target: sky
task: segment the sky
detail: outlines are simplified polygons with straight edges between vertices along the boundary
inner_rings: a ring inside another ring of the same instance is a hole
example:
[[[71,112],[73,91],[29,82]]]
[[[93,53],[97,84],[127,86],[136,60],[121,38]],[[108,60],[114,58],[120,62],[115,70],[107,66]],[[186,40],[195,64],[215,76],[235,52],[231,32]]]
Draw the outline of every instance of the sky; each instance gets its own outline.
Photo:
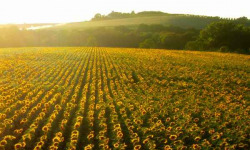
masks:
[[[236,18],[244,16],[248,17],[250,19],[250,0],[0,0],[0,24],[15,23],[59,23],[76,22],[90,20],[96,13],[107,14],[112,11],[125,12],[130,12],[134,10],[135,12],[146,11],[161,11],[169,13],[186,14],[206,15],[211,16],[218,16],[228,18]]]

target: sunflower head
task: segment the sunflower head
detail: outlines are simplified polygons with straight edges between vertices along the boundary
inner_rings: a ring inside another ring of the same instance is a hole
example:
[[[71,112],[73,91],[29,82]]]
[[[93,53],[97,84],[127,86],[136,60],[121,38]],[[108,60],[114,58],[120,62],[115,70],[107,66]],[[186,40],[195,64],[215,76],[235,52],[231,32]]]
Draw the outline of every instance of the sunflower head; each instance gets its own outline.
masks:
[[[193,144],[192,147],[193,149],[198,150],[202,148],[197,144]]]
[[[177,135],[170,135],[169,139],[172,140],[176,140],[177,139]]]
[[[49,128],[46,126],[45,126],[41,129],[45,132],[48,132]]]
[[[201,139],[198,135],[198,137],[195,137],[195,141],[199,141]]]
[[[216,140],[220,138],[220,135],[218,134],[214,136],[213,135],[212,140]]]
[[[170,145],[166,145],[164,148],[164,150],[172,150],[171,146]]]
[[[141,149],[141,145],[136,145],[135,147],[134,145],[134,150],[138,150]]]
[[[149,139],[147,137],[144,141],[143,139],[143,144],[147,144],[149,141]]]
[[[0,146],[3,146],[7,144],[7,141],[6,140],[2,140],[1,142],[0,140]]]
[[[116,148],[120,147],[119,146],[118,142],[117,144],[116,142],[113,146]]]
[[[17,150],[21,148],[22,148],[22,144],[20,143],[16,143],[18,144],[15,144],[14,148],[15,146],[15,150]]]
[[[89,140],[93,138],[94,137],[94,133],[93,135],[92,133],[87,136],[87,137]]]

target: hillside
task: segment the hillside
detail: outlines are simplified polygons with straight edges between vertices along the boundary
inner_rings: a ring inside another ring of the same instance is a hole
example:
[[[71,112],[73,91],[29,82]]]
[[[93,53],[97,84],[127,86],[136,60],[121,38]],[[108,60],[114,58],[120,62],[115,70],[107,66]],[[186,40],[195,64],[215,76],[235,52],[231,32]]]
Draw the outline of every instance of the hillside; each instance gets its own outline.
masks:
[[[132,26],[142,24],[149,24],[147,25],[154,24],[159,24],[169,26],[176,26],[184,28],[192,28],[201,29],[205,27],[209,24],[213,22],[224,20],[218,17],[216,17],[196,16],[192,15],[172,15],[166,14],[168,15],[162,15],[150,16],[152,15],[146,16],[135,17],[121,18],[110,19],[100,20],[95,20],[82,22],[70,23],[67,24],[59,27],[55,27],[55,28],[62,29],[83,28],[103,27],[122,26]]]
[[[250,37],[250,20],[245,17],[243,17],[236,19],[224,19],[217,17],[200,16],[177,14],[170,14],[159,12],[154,12],[126,13],[112,12],[107,15],[96,14],[90,21],[64,24],[42,25],[30,28],[27,25],[27,30],[20,30],[21,26],[14,27],[14,26],[0,28],[0,47],[24,47],[29,46],[33,47],[44,46],[81,46],[104,47],[150,48],[163,49],[180,49],[211,51],[236,52],[241,53],[250,53],[250,47],[249,43]]]

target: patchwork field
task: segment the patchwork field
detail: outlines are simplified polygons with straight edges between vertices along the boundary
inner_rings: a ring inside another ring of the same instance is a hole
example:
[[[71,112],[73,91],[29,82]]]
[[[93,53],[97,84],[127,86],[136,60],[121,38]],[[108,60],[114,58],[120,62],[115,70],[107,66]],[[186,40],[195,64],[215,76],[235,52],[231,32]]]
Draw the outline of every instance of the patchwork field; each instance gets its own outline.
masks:
[[[170,50],[154,50],[111,48],[77,47],[72,48],[60,47],[62,48],[26,48],[0,49],[0,150],[25,149],[30,150],[51,149],[55,150],[94,149],[151,149],[211,149],[215,148],[222,149],[249,149],[249,117],[250,82],[249,78],[250,66],[250,56],[246,55],[206,52],[197,52]]]

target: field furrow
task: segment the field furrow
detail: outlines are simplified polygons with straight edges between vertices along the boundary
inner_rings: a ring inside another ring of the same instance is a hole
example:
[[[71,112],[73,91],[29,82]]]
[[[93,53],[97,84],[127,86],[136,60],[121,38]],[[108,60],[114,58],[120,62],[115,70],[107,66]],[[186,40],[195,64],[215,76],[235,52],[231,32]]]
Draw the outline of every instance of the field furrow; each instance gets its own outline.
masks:
[[[74,47],[70,48],[32,48],[0,49],[0,150],[75,150],[124,149],[129,150],[180,149],[249,149],[249,90],[250,57],[246,55],[209,52],[172,51],[155,50],[91,47]]]

